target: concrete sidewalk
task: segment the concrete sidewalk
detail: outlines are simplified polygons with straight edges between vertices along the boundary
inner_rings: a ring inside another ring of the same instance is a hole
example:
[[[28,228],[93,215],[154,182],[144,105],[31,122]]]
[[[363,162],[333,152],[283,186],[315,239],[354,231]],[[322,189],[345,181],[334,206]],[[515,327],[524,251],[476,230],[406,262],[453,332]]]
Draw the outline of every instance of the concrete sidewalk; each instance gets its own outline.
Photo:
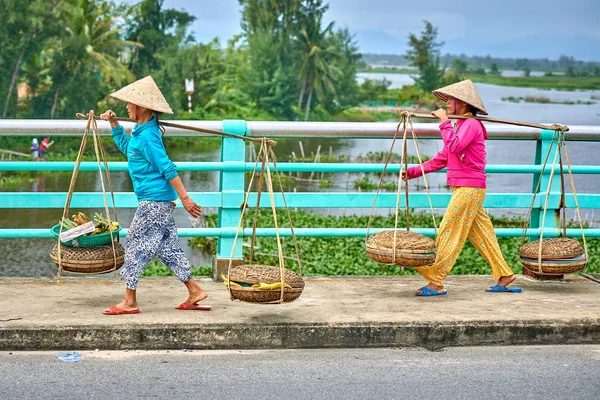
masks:
[[[232,302],[224,285],[207,279],[199,281],[210,296],[206,303],[213,306],[212,312],[174,310],[187,297],[185,287],[174,278],[142,278],[138,291],[139,315],[103,316],[101,310],[122,300],[125,285],[116,278],[67,277],[59,284],[49,279],[0,278],[0,350],[155,349],[226,349],[359,347],[393,347],[416,346],[434,349],[449,346],[484,345],[600,343],[600,284],[582,277],[569,276],[563,281],[538,281],[519,275],[515,286],[523,287],[523,294],[487,293],[483,290],[494,282],[490,276],[451,276],[445,284],[449,295],[429,298],[415,297],[413,291],[423,285],[422,277],[307,277],[305,290],[301,297],[292,303],[268,305]]]

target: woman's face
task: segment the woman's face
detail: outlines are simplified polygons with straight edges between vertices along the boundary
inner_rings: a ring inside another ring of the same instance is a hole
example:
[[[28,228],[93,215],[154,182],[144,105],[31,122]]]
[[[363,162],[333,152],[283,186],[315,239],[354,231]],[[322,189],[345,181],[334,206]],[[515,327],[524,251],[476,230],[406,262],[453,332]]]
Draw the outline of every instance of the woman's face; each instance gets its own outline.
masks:
[[[133,120],[137,120],[137,108],[138,108],[135,104],[129,103],[127,103],[126,107],[128,112],[129,118]]]
[[[450,97],[449,97],[446,102],[447,110],[448,114],[452,114],[457,115],[466,113],[468,109],[468,105],[464,101]]]

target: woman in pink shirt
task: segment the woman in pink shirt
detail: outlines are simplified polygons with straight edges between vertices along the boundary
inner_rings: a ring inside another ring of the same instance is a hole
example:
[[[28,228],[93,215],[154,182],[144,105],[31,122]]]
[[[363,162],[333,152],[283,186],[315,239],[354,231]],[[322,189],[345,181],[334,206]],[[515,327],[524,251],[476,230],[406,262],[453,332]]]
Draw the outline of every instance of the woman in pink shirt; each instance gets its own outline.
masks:
[[[438,230],[436,259],[434,265],[415,268],[429,283],[415,292],[416,296],[430,296],[445,295],[444,280],[453,267],[467,239],[471,242],[491,267],[496,284],[485,291],[492,292],[521,292],[520,288],[507,288],[516,278],[502,255],[490,218],[484,211],[483,204],[486,193],[486,177],[485,173],[486,157],[485,141],[487,137],[487,131],[481,122],[473,118],[461,119],[453,125],[449,119],[446,111],[441,109],[431,113],[441,120],[440,129],[444,144],[443,149],[430,160],[422,164],[425,173],[447,168],[447,184],[452,187],[452,197]],[[465,80],[434,91],[432,93],[445,102],[449,114],[472,117],[478,113],[487,115],[485,108],[471,80]],[[408,169],[404,174],[405,179],[413,179],[422,176],[421,166],[416,166]]]

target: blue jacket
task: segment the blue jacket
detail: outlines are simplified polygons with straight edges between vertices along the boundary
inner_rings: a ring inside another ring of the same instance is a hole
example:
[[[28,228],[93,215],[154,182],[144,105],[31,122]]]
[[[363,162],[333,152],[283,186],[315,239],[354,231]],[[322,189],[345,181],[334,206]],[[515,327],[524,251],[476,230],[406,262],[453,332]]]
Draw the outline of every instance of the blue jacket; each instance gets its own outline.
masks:
[[[133,183],[134,191],[139,201],[145,200],[158,201],[172,201],[177,199],[177,194],[169,181],[178,176],[175,164],[169,158],[166,152],[156,118],[140,125],[136,124],[130,137],[126,135],[122,126],[112,128],[112,137],[120,151],[128,157],[128,169]]]

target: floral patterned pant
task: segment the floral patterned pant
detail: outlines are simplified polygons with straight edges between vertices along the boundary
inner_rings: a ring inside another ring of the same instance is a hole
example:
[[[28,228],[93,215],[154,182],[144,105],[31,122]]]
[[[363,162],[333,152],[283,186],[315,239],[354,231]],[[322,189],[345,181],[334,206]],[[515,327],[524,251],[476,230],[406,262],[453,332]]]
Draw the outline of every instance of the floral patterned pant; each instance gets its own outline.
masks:
[[[182,249],[178,240],[177,230],[173,216],[174,203],[166,201],[140,201],[126,238],[126,250],[124,266],[121,271],[121,279],[124,280],[128,289],[136,290],[139,278],[152,258],[157,257],[171,269],[181,282],[185,282],[191,279],[190,265]]]
[[[467,237],[491,267],[494,279],[498,280],[501,276],[509,276],[513,274],[502,254],[490,219],[483,209],[483,203],[486,193],[486,189],[469,187],[453,187],[451,199],[438,230],[436,258],[435,263],[430,266],[415,268],[425,279],[437,285],[443,286],[444,280],[453,267],[462,249]]]

